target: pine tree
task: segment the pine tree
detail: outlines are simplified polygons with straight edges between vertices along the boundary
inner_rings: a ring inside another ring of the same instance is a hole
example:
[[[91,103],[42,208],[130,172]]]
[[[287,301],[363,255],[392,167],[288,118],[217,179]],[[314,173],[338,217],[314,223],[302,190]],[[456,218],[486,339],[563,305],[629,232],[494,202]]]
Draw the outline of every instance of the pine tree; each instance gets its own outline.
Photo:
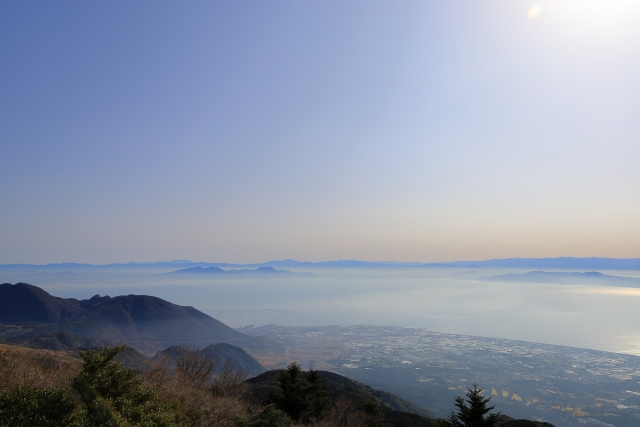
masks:
[[[317,370],[309,370],[305,375],[307,382],[304,392],[305,392],[307,403],[307,408],[303,417],[303,421],[306,423],[313,420],[318,421],[324,418],[332,402],[330,397],[326,392],[319,373]]]
[[[293,362],[285,370],[281,370],[278,374],[278,381],[280,385],[280,391],[271,391],[271,399],[276,404],[277,408],[285,412],[295,421],[299,421],[305,409],[305,405],[303,393],[304,385],[301,376],[301,368],[297,363]]]
[[[465,394],[466,400],[459,396],[454,400],[454,405],[457,409],[457,412],[452,412],[446,420],[442,419],[438,421],[441,426],[452,427],[492,427],[497,424],[499,412],[496,414],[487,414],[496,407],[487,405],[492,398],[482,396],[483,389],[478,389],[478,385],[474,382],[472,390],[468,388]]]
[[[280,385],[280,390],[271,392],[271,400],[276,404],[277,408],[285,412],[296,422],[301,422],[305,424],[309,424],[314,420],[318,421],[324,417],[331,403],[331,399],[326,392],[322,383],[320,375],[317,371],[311,370],[305,374],[302,372],[301,367],[293,361],[285,370],[281,370],[278,375],[278,381]]]

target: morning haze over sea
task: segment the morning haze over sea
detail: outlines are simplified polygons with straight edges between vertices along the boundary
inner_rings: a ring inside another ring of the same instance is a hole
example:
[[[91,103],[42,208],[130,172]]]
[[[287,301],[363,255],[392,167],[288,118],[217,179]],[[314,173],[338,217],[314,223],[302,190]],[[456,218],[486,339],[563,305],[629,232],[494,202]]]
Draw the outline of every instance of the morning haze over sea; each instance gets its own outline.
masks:
[[[494,427],[567,426],[634,427],[640,424],[640,2],[636,0],[336,1],[190,1],[28,2],[0,2],[0,357],[16,357],[0,366],[0,426],[4,426],[2,400],[19,387],[1,367],[27,363],[26,349],[52,351],[75,367],[80,349],[128,344],[127,364],[138,370],[155,360],[173,360],[188,346],[195,358],[235,357],[256,374],[300,363],[302,367],[339,375],[398,396],[380,402],[404,414],[391,423],[395,427],[443,427],[455,399],[477,381],[503,414],[540,423],[510,424],[505,417]],[[217,426],[254,426],[254,408],[238,403],[239,412]],[[370,427],[375,411],[361,417]]]
[[[640,312],[636,309],[640,292],[640,259],[524,259],[432,264],[376,263],[349,261],[318,263],[302,263],[289,260],[247,265],[196,263],[184,262],[92,266],[88,265],[0,266],[4,281],[25,281],[36,283],[52,294],[66,297],[89,298],[95,294],[146,294],[158,296],[182,305],[190,305],[232,326],[277,324],[290,326],[361,325],[401,326],[448,333],[512,339],[640,355]],[[531,275],[531,268],[546,269],[548,276]],[[273,266],[275,271],[254,272],[258,267]],[[223,272],[210,272],[206,269],[220,265]],[[604,274],[590,274],[595,269]]]

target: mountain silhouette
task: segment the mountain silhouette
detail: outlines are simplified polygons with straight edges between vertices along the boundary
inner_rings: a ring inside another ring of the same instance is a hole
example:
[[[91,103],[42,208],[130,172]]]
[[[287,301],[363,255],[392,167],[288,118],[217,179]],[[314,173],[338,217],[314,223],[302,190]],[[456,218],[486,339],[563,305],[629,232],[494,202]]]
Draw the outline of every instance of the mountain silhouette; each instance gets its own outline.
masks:
[[[175,270],[167,274],[181,273],[179,274],[199,274],[203,273],[208,274],[223,273],[228,272],[218,267],[194,267],[185,269]]]
[[[197,347],[223,342],[238,346],[253,352],[282,352],[282,347],[275,342],[262,338],[248,336],[203,313],[192,307],[177,305],[156,297],[143,295],[131,295],[112,297],[98,295],[86,300],[67,299],[55,297],[38,287],[23,283],[14,284],[0,284],[0,322],[17,324],[22,323],[33,323],[33,334],[43,334],[47,332],[65,332],[75,335],[117,343],[127,343],[143,351],[154,352],[172,345],[185,345]]]
[[[8,283],[0,284],[0,322],[5,323],[34,322],[55,323],[71,319],[80,313],[83,309],[80,301],[73,299],[67,299],[54,297],[45,291],[38,287],[23,283],[18,283],[14,285]]]
[[[244,370],[251,376],[255,376],[263,373],[267,370],[256,360],[244,350],[242,348],[225,343],[212,344],[202,349],[196,350],[198,353],[216,361],[216,372],[220,373],[227,362],[234,368]],[[177,363],[178,359],[186,348],[181,346],[171,346],[164,350],[160,351],[154,356],[153,360],[160,360],[166,357],[170,367],[175,367]]]
[[[213,266],[209,267],[204,267],[199,266],[195,267],[177,270],[167,273],[168,274],[187,274],[202,275],[206,274],[221,275],[287,275],[295,274],[287,270],[279,270],[269,266],[262,266],[255,269],[240,269],[224,270],[218,267]],[[308,273],[304,275],[309,275]]]

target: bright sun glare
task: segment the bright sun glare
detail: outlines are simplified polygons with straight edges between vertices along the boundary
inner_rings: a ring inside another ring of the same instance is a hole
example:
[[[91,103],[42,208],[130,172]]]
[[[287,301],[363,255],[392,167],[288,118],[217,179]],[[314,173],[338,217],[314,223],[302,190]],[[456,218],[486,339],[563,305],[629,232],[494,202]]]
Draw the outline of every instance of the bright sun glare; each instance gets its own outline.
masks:
[[[527,12],[527,16],[529,19],[533,19],[537,17],[540,13],[542,9],[542,5],[538,3],[538,4],[533,5]]]
[[[634,0],[564,0],[560,1],[548,1],[532,4],[526,12],[527,18],[531,20],[538,18],[544,9],[545,17],[567,26],[589,30],[597,29],[607,31],[617,31],[625,27],[636,27],[636,23],[640,13],[640,1]]]

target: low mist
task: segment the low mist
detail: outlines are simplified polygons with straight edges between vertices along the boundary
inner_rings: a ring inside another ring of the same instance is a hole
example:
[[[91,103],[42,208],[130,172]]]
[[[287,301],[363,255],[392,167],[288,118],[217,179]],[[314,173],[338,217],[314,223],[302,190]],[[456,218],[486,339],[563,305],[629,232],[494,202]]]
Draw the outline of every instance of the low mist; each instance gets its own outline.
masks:
[[[4,269],[1,282],[27,282],[43,288],[53,295],[83,299],[99,294],[104,295],[143,294],[156,296],[178,304],[192,306],[231,326],[276,324],[285,326],[330,325],[384,325],[423,328],[438,332],[505,338],[610,351],[640,355],[640,288],[612,286],[604,279],[601,284],[559,283],[538,283],[478,280],[490,276],[526,272],[522,269],[389,268],[371,269],[289,269],[275,277],[248,274],[204,275],[199,276],[168,274],[172,270],[140,266],[117,270],[113,268],[86,270],[81,269],[60,271],[24,268]],[[607,271],[608,276],[639,277],[636,271]]]

